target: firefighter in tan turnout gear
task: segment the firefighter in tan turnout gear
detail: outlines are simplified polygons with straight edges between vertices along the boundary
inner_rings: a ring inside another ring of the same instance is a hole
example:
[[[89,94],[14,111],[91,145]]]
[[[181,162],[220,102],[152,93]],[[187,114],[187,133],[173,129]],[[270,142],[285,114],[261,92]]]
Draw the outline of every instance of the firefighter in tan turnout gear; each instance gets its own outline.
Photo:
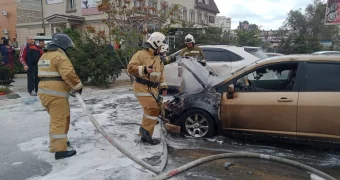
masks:
[[[66,53],[67,49],[74,46],[73,42],[70,37],[62,33],[57,33],[52,38],[51,42],[46,49],[46,53],[43,54],[38,63],[38,76],[41,80],[39,86],[38,96],[42,104],[47,110],[50,116],[50,152],[55,154],[55,159],[61,159],[73,156],[77,153],[75,150],[68,151],[66,147],[70,145],[67,139],[67,135],[70,123],[70,107],[68,99],[69,95],[74,96],[76,92],[81,94],[82,90],[82,84],[73,67]]]
[[[160,139],[153,139],[152,137],[154,130],[154,128],[158,121],[158,117],[161,110],[159,105],[156,99],[158,96],[159,89],[162,90],[164,95],[166,94],[167,86],[164,82],[164,65],[159,57],[161,49],[165,44],[165,35],[159,32],[153,32],[147,42],[142,45],[144,49],[139,51],[134,54],[128,65],[128,73],[134,75],[136,80],[134,84],[134,93],[142,107],[144,112],[141,126],[139,130],[139,134],[142,142],[152,145],[156,145],[160,143]]]
[[[198,62],[205,66],[206,64],[205,58],[201,48],[195,45],[195,41],[194,37],[190,34],[189,34],[185,37],[185,41],[186,47],[184,48],[180,51],[179,56],[184,57],[182,56],[187,56],[196,58]]]

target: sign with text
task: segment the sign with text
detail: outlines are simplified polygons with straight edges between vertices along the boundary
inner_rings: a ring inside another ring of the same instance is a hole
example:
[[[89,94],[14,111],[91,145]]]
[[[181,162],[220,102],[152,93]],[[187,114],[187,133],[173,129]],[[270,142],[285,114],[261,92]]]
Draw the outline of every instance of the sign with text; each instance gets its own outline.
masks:
[[[340,0],[327,0],[327,4],[325,18],[325,25],[335,25],[340,24]]]
[[[81,0],[82,2],[82,15],[88,15],[103,14],[103,12],[98,11],[97,7],[99,0]]]
[[[52,4],[63,3],[63,0],[46,0],[46,4]]]

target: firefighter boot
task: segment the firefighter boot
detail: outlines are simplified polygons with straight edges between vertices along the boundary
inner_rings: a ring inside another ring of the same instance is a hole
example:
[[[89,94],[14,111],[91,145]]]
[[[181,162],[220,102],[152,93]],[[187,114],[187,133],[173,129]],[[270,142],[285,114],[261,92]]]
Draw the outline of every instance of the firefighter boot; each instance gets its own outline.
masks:
[[[158,139],[154,139],[150,136],[149,132],[142,127],[141,126],[139,130],[141,135],[141,140],[144,144],[145,143],[152,145],[156,145],[160,144],[161,141]]]
[[[55,159],[58,160],[70,157],[76,155],[76,151],[74,150],[71,150],[69,151],[56,152],[55,155]]]

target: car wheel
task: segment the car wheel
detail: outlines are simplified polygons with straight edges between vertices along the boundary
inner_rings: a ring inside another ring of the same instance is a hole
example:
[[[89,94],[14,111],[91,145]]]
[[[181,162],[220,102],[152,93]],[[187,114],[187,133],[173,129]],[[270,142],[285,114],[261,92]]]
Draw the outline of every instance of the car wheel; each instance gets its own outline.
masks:
[[[181,120],[181,124],[182,128],[185,132],[193,137],[197,138],[208,137],[212,137],[215,133],[215,123],[211,115],[207,112],[203,110],[195,109],[191,109],[193,110],[189,110],[182,115]]]

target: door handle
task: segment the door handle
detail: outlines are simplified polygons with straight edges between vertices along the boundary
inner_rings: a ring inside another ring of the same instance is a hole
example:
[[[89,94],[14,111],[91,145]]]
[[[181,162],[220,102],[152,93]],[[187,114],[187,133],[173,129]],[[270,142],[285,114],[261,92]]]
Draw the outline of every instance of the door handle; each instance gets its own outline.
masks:
[[[222,67],[230,67],[226,64],[222,65],[220,66]]]
[[[289,99],[285,97],[283,97],[277,100],[279,102],[293,102],[293,99]]]

